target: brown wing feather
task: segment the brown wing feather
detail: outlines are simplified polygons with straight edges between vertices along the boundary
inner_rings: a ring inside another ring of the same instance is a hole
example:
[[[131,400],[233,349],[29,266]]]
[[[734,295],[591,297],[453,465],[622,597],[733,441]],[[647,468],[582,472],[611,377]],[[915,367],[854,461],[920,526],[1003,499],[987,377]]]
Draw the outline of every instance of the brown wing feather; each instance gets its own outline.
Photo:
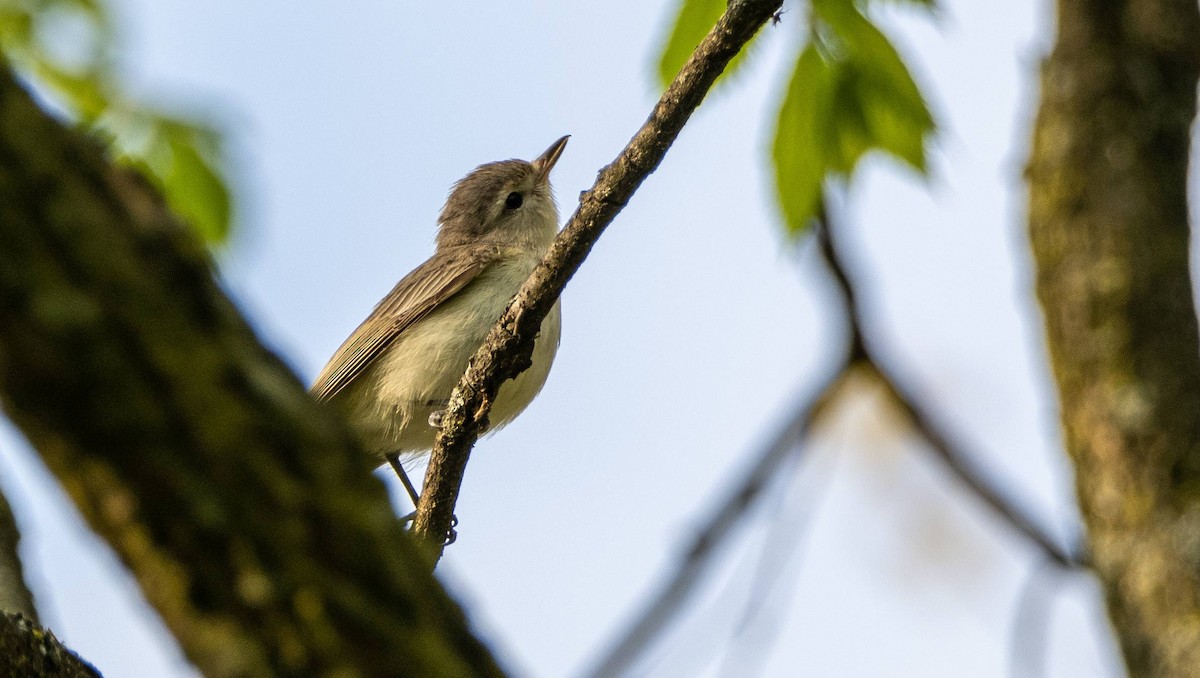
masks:
[[[338,349],[316,379],[310,391],[319,400],[331,399],[362,373],[381,352],[385,349],[405,330],[469,284],[498,252],[494,246],[464,246],[444,248],[402,279]]]

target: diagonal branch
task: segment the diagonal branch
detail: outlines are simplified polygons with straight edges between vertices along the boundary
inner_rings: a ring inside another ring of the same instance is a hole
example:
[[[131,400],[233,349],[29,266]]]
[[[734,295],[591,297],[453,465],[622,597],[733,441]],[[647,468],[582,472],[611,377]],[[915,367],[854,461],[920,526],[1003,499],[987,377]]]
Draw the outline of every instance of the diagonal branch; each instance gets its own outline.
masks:
[[[968,489],[1008,526],[1032,542],[1052,564],[1064,569],[1072,569],[1089,566],[1082,544],[1068,550],[1061,545],[1024,509],[1002,491],[973,460],[971,456],[956,446],[912,393],[903,389],[892,374],[869,352],[867,359],[892,400],[908,418],[915,429],[925,440],[937,459]]]
[[[734,0],[673,81],[647,120],[612,164],[601,170],[594,186],[582,195],[578,208],[475,356],[451,398],[430,460],[413,530],[431,544],[440,558],[442,537],[450,530],[455,504],[471,448],[487,424],[487,413],[501,384],[526,369],[540,323],[605,228],[613,220],[647,176],[653,172],[691,115],[728,63],[783,3],[779,0]]]
[[[1054,564],[1062,568],[1088,567],[1087,560],[1080,547],[1070,550],[1065,549],[1021,507],[1010,497],[1006,496],[974,461],[972,456],[953,443],[951,437],[939,426],[920,401],[896,379],[892,371],[871,348],[864,335],[862,310],[855,290],[835,241],[835,227],[823,205],[815,227],[820,252],[843,297],[846,320],[849,326],[851,355],[874,371],[893,403],[906,415],[916,431],[923,437],[939,461],[970,491],[1010,527],[1031,541]]]
[[[881,385],[893,402],[908,415],[913,426],[926,440],[943,463],[996,514],[1041,550],[1047,563],[1065,569],[1089,567],[1085,556],[1061,548],[1036,522],[994,486],[962,450],[953,445],[913,396],[903,390],[868,347],[858,295],[830,234],[834,227],[823,204],[814,225],[817,244],[842,299],[841,308],[847,324],[846,360],[814,394],[802,400],[787,423],[756,456],[754,464],[712,513],[656,594],[643,607],[640,613],[598,661],[590,678],[607,678],[622,674],[666,628],[692,594],[715,555],[762,494],[786,458],[800,455],[815,421],[837,398],[842,384],[864,370]]]
[[[713,558],[755,504],[788,458],[800,454],[814,424],[830,403],[836,400],[838,392],[853,372],[847,363],[794,409],[794,413],[762,450],[748,473],[717,506],[693,540],[666,583],[645,605],[636,620],[631,623],[588,675],[592,678],[613,678],[624,674],[628,668],[667,626],[703,579]]]

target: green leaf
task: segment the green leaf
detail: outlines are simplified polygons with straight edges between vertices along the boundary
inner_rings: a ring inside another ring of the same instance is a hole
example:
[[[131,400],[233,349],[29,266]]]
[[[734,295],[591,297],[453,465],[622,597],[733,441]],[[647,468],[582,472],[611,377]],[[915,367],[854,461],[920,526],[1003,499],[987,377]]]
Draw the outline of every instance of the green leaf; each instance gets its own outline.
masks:
[[[936,15],[940,9],[937,0],[836,0],[836,1],[854,5],[860,13],[866,15],[869,11],[872,5],[889,5],[903,7],[908,7],[923,10],[932,15]],[[816,0],[811,3],[815,5],[820,3],[820,0]]]
[[[54,64],[46,61],[37,61],[32,66],[33,73],[56,93],[63,98],[64,102],[83,123],[90,125],[95,123],[111,106],[110,96],[107,90],[109,85],[104,75],[94,72],[75,74],[60,68]]]
[[[660,85],[666,88],[676,76],[698,45],[717,22],[727,7],[727,0],[680,0],[679,12],[666,41],[658,63],[657,73]],[[727,79],[745,63],[745,58],[753,44],[753,38],[730,62],[717,82]]]
[[[932,14],[936,14],[939,9],[937,0],[873,0],[880,4],[887,4],[903,6],[914,6],[919,9],[923,9]],[[860,1],[860,6],[865,5],[870,3]]]
[[[224,181],[211,160],[202,153],[198,145],[201,140],[196,132],[172,121],[165,125],[159,137],[165,141],[165,150],[170,154],[165,171],[157,171],[166,200],[172,209],[189,223],[209,243],[222,242],[229,233],[231,221],[231,200]]]
[[[802,233],[816,214],[825,175],[829,170],[829,150],[826,146],[829,139],[826,133],[831,117],[834,94],[837,84],[836,73],[818,52],[814,44],[810,42],[801,53],[790,81],[779,116],[772,150],[779,201],[788,231],[794,235]]]
[[[0,6],[0,47],[6,51],[13,50],[27,50],[32,39],[33,19],[29,12],[23,8],[18,7]]]
[[[197,121],[166,114],[125,96],[112,55],[119,53],[107,3],[97,0],[0,0],[0,48],[8,59],[66,115],[83,124],[112,148],[120,161],[141,169],[162,191],[169,205],[211,244],[225,240],[230,230],[232,209],[218,130]],[[73,50],[81,41],[63,42],[62,27],[81,30],[90,47]]]
[[[97,23],[108,25],[109,21],[109,16],[104,7],[96,0],[59,0],[60,4],[65,4],[92,16]]]
[[[896,157],[923,175],[926,170],[926,141],[934,130],[934,121],[916,83],[890,41],[857,8],[851,0],[814,0],[813,6],[817,22],[812,31],[812,39],[800,55],[780,112],[773,148],[773,156],[779,200],[788,231],[794,235],[802,233],[816,214],[824,182],[831,176],[851,177],[861,158],[877,149]]]
[[[934,120],[917,84],[897,51],[888,39],[874,24],[852,7],[847,11],[848,2],[836,0],[819,0],[821,18],[827,18],[836,34],[844,43],[846,66],[855,82],[853,88],[857,102],[847,101],[848,107],[856,105],[874,145],[904,161],[921,174],[926,171],[925,140],[935,129]],[[825,7],[833,4],[843,11],[833,16],[825,15]]]

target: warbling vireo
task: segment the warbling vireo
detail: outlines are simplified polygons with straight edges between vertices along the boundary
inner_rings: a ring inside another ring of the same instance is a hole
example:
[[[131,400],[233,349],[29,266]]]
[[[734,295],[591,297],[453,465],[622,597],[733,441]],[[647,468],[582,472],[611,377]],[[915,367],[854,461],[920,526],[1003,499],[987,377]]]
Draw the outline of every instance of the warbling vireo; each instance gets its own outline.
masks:
[[[435,254],[402,279],[338,349],[310,388],[313,395],[336,406],[358,431],[369,452],[392,463],[415,502],[417,497],[398,460],[416,457],[432,448],[440,415],[473,354],[542,257],[557,233],[558,216],[548,177],[570,137],[563,136],[534,161],[508,160],[481,165],[455,184],[441,212]],[[544,320],[533,353],[531,367],[501,387],[489,415],[490,430],[497,430],[523,411],[544,385],[560,340],[560,308],[557,302]]]

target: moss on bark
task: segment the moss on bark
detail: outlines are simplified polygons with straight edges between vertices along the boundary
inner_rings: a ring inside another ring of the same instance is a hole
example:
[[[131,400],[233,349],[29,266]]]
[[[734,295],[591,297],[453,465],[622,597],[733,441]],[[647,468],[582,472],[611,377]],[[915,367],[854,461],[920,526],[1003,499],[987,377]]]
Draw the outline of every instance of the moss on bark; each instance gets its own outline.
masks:
[[[1105,588],[1109,611],[1131,676],[1193,677],[1200,668],[1200,349],[1189,268],[1189,217],[1186,190],[1191,125],[1196,112],[1196,87],[1200,64],[1200,16],[1195,0],[1059,0],[1057,43],[1042,70],[1041,97],[1028,172],[1030,187],[1029,226],[1053,372],[1057,383],[1067,447],[1075,466],[1078,497],[1088,528],[1095,568]]]

